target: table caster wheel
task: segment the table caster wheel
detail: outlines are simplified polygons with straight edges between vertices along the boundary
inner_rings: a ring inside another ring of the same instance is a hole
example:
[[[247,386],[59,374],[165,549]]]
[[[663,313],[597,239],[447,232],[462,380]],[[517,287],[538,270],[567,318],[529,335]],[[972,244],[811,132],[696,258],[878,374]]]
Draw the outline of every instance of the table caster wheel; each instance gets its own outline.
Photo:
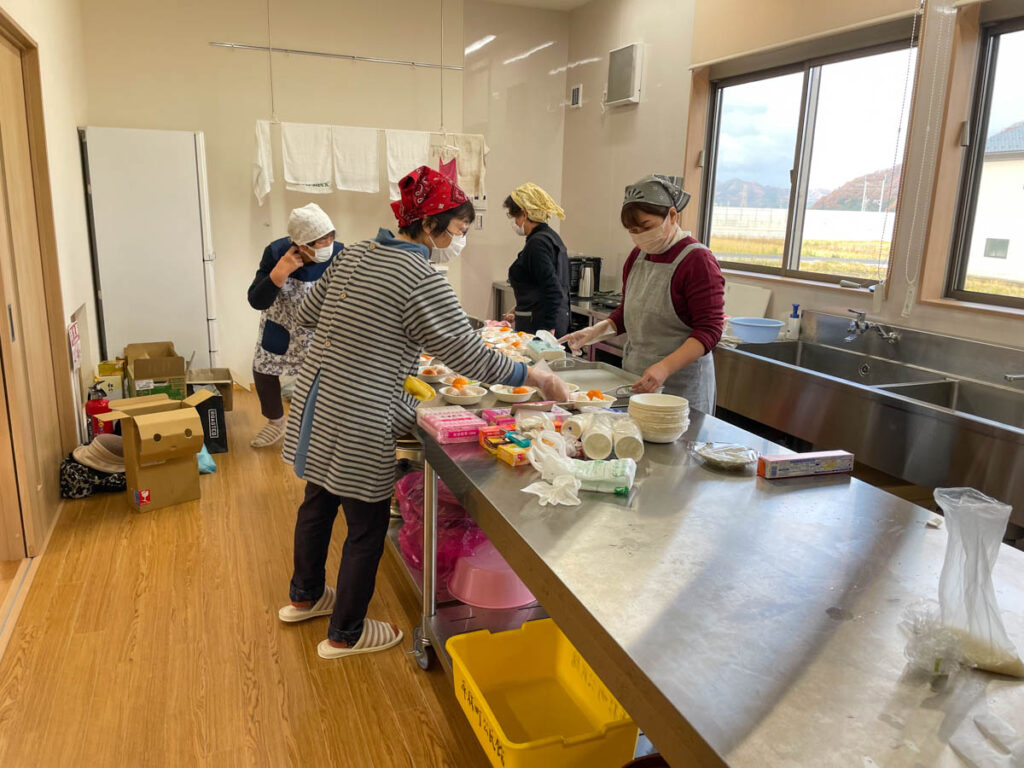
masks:
[[[433,650],[428,641],[423,635],[422,627],[418,626],[413,630],[413,646],[409,653],[414,659],[419,667],[424,671],[430,668],[432,661]]]

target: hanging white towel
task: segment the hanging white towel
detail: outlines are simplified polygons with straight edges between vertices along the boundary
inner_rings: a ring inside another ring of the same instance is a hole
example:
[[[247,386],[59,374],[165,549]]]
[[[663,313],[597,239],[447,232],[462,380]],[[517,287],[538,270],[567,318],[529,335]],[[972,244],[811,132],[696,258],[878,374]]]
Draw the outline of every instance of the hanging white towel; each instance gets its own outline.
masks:
[[[269,192],[274,181],[273,170],[273,159],[270,134],[270,122],[265,120],[258,120],[256,124],[255,137],[255,154],[253,164],[253,190],[260,206]]]
[[[333,190],[333,160],[331,143],[331,126],[308,124],[282,123],[281,127],[284,170],[286,188],[290,190],[318,194],[330,194]]]
[[[340,190],[370,193],[379,193],[378,129],[343,126],[333,126],[332,131],[334,174],[335,186]]]
[[[387,163],[390,198],[393,201],[400,199],[400,195],[397,184],[402,178],[418,167],[429,164],[431,134],[427,132],[386,130],[387,152]]]

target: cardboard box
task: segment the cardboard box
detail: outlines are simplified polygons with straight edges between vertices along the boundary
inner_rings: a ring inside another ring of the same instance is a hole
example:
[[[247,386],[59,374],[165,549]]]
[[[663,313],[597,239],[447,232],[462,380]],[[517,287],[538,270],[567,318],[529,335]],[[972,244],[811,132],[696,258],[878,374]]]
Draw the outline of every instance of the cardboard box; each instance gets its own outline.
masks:
[[[117,400],[125,398],[123,377],[119,375],[115,376],[94,376],[94,385],[103,390],[108,400]]]
[[[758,458],[757,475],[769,479],[852,472],[854,467],[854,454],[838,450],[830,451],[762,456]]]
[[[164,394],[131,398],[110,402],[111,412],[98,415],[98,420],[110,422],[120,421],[124,447],[128,501],[136,510],[155,510],[200,498],[199,475],[196,455],[201,449],[205,437],[197,407],[215,395],[207,392],[200,392],[182,401],[174,400]]]
[[[186,376],[187,366],[184,358],[177,354],[172,342],[153,342],[138,344],[130,344],[125,347],[126,369],[126,389],[129,398],[143,396],[163,394],[174,400],[183,400],[186,396]]]
[[[204,442],[209,453],[214,454],[224,453],[229,450],[225,414],[224,400],[219,394],[215,395],[204,390],[199,390],[209,396],[195,407],[202,423],[204,434]]]
[[[197,387],[205,387],[214,386],[223,399],[223,411],[230,412],[233,408],[233,393],[234,381],[231,372],[228,368],[207,368],[203,369],[189,369],[186,378],[189,394],[195,393]]]

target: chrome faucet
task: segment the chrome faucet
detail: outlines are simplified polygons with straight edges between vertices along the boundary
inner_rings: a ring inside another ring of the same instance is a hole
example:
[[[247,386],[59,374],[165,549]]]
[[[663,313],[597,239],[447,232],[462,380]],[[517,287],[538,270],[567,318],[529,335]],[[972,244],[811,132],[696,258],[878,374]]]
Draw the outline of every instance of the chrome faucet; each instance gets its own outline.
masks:
[[[1013,382],[1020,381],[1024,380],[1024,374],[1012,374],[1008,373],[1004,375],[1004,379],[1009,382]]]
[[[856,316],[850,322],[848,329],[848,335],[843,339],[847,344],[854,341],[865,332],[874,329],[883,340],[892,345],[896,344],[899,339],[899,333],[892,330],[887,330],[879,324],[870,322],[866,320],[866,312],[851,309],[847,310]]]
[[[844,340],[847,343],[853,342],[861,335],[868,330],[870,326],[866,319],[866,312],[850,309],[848,311],[854,314],[855,318],[851,320],[848,329],[848,334]]]
[[[895,345],[899,339],[899,333],[892,330],[887,330],[878,324],[872,324],[872,326],[878,333],[881,338],[891,345]]]

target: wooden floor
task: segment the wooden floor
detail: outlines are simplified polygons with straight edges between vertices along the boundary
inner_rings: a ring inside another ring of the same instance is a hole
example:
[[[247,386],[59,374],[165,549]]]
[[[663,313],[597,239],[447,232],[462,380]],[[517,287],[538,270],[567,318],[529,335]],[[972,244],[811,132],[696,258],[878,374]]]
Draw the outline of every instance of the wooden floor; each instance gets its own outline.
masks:
[[[10,561],[0,561],[0,605],[3,605],[10,589],[13,585],[14,579],[23,560],[12,560]],[[3,616],[0,614],[0,624],[3,620]]]
[[[184,766],[301,766],[310,768],[481,767],[489,764],[462,716],[447,678],[437,669],[424,674],[405,653],[419,605],[396,561],[386,553],[369,616],[393,621],[407,633],[401,648],[374,655],[325,662],[316,655],[316,644],[326,635],[326,617],[298,625],[281,625],[276,610],[287,600],[293,519],[302,487],[275,449],[251,450],[247,441],[260,425],[254,396],[236,391],[235,410],[228,419],[232,452],[216,456],[219,473],[202,478],[203,501],[148,513],[131,513],[120,494],[67,503],[36,573],[0,669],[0,765],[4,768]],[[328,564],[328,580],[335,578],[344,528],[340,515]]]

